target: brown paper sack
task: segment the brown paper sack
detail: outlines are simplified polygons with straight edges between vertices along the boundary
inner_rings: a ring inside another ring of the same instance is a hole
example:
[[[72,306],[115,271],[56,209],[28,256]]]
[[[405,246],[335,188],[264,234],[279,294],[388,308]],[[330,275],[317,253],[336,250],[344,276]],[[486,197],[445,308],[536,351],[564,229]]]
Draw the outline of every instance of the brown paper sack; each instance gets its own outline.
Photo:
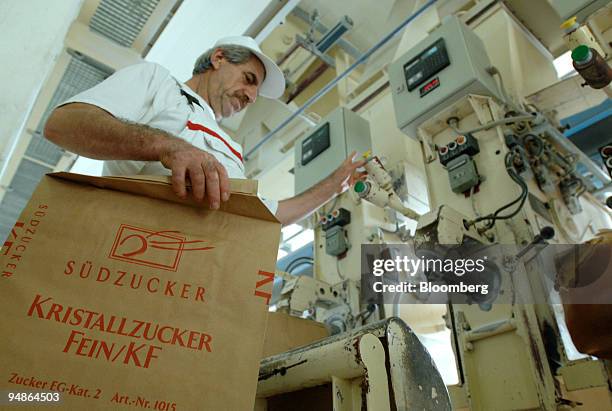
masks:
[[[61,393],[61,409],[244,410],[252,411],[253,407],[281,226],[256,195],[256,182],[245,180],[231,180],[232,196],[220,211],[212,211],[190,200],[177,199],[166,178],[102,178],[60,173],[44,177],[5,243],[0,254],[1,277],[0,356],[3,404],[7,405],[6,392],[36,391]],[[38,408],[43,404],[33,402],[19,409]]]

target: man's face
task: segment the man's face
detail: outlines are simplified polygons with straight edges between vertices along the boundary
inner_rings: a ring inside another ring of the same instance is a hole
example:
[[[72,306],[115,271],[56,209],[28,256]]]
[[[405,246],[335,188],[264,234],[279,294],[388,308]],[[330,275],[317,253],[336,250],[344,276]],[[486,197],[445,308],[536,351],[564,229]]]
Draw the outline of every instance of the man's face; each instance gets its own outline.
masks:
[[[253,56],[246,62],[242,64],[229,63],[218,49],[212,56],[213,66],[215,69],[211,74],[209,81],[208,90],[209,103],[218,118],[226,118],[240,111],[256,100],[260,86],[264,79],[265,74],[265,70],[263,65],[259,59]]]

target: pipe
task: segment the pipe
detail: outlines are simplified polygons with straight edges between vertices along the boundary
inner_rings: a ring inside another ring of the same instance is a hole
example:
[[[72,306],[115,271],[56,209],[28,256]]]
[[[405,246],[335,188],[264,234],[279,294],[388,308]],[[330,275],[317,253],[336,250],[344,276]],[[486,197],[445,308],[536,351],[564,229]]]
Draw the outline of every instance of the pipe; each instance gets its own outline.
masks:
[[[301,46],[298,42],[294,42],[290,48],[284,53],[276,63],[279,66],[283,64],[286,60],[288,58]]]
[[[609,183],[598,189],[592,192],[592,194],[596,196],[600,195],[604,195],[608,192],[612,192],[612,183]]]
[[[329,66],[323,61],[310,75],[299,84],[297,86],[293,92],[288,96],[286,103],[287,104],[294,100],[298,95],[302,93],[307,87],[315,81],[326,71]]]
[[[498,322],[490,324],[485,325],[473,330],[466,331],[463,336],[465,343],[470,343],[495,336],[506,333],[511,332],[516,330],[517,328],[516,322],[513,320],[503,320]]]
[[[452,126],[451,124],[455,118],[453,120],[449,119],[449,126],[457,133],[462,135],[474,133],[487,130],[497,126],[526,121],[534,120],[536,117],[533,115],[520,115],[522,116],[517,116],[505,118],[487,123],[481,126],[468,130],[463,131],[456,128],[456,126]]]
[[[291,392],[323,384],[330,381],[334,376],[346,379],[358,378],[371,368],[360,343],[371,341],[374,336],[382,343],[385,349],[389,389],[393,395],[395,409],[402,411],[419,410],[444,411],[452,409],[447,389],[429,353],[411,329],[400,318],[389,318],[344,333],[335,335],[299,348],[263,359],[260,363],[257,397],[265,398],[282,393]]]
[[[345,52],[351,56],[356,59],[359,57],[360,53],[358,49],[348,41],[342,38],[340,38],[337,43]],[[300,19],[308,25],[312,25],[311,15],[306,11],[299,6],[297,6],[292,10],[291,14],[296,17]],[[318,19],[314,23],[314,27],[319,33],[323,35],[329,32],[329,28],[323,24]]]
[[[301,114],[307,108],[319,99],[329,91],[341,80],[351,72],[402,30],[410,23],[436,2],[438,0],[430,0],[415,12],[368,50],[361,55],[356,61],[343,72],[331,81],[299,108],[280,124],[265,136],[250,150],[244,156],[246,160],[279,131],[289,124],[295,118]]]
[[[531,131],[532,134],[537,134],[545,132],[558,144],[568,152],[574,154],[579,161],[598,179],[605,185],[608,185],[611,181],[610,176],[596,165],[591,159],[570,140],[548,123],[545,123],[535,127]]]

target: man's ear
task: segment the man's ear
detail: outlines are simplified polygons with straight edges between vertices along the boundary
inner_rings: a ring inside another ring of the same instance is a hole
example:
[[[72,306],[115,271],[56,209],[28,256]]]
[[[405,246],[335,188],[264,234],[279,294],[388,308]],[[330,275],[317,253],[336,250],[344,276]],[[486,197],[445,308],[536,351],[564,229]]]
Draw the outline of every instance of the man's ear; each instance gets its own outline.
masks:
[[[211,58],[211,63],[214,69],[218,69],[221,65],[221,61],[225,59],[223,52],[221,49],[217,49],[212,53]]]

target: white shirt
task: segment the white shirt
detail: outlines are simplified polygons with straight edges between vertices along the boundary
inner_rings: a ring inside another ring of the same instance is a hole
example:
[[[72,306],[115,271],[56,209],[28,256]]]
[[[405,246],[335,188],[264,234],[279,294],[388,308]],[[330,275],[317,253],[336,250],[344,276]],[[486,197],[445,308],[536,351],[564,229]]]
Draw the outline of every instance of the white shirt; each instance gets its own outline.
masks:
[[[168,132],[213,155],[225,168],[230,178],[245,178],[244,167],[242,156],[242,147],[236,142],[218,125],[214,112],[207,102],[187,86],[173,78],[167,69],[157,64],[148,62],[127,67],[116,72],[107,79],[94,87],[76,95],[62,104],[78,102],[94,105],[108,112],[116,118],[150,126]],[[104,162],[103,175],[170,175],[171,171],[167,169],[158,161],[144,161],[113,160]],[[272,213],[276,212],[278,205],[277,201],[263,200]],[[190,104],[185,96],[181,95],[181,89],[196,99],[200,105]]]

